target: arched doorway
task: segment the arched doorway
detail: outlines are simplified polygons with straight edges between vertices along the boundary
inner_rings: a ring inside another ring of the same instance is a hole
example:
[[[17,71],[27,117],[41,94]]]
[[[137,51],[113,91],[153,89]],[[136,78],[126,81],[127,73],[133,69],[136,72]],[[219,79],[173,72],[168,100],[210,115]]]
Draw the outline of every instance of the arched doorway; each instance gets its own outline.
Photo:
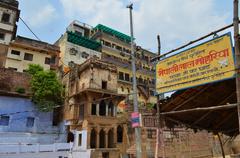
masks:
[[[67,143],[74,142],[74,135],[70,130],[67,135]]]
[[[91,130],[90,139],[90,148],[96,148],[96,133],[95,129],[93,129]]]
[[[114,116],[114,105],[112,101],[110,101],[108,107],[108,115],[110,116]]]
[[[110,129],[108,132],[108,148],[114,148],[114,136],[113,129]]]
[[[104,100],[102,100],[99,105],[99,115],[101,116],[105,116],[106,114],[106,104]]]
[[[105,131],[102,129],[99,134],[99,148],[105,148]]]
[[[122,143],[123,141],[123,128],[119,125],[117,128],[117,141],[118,143]]]

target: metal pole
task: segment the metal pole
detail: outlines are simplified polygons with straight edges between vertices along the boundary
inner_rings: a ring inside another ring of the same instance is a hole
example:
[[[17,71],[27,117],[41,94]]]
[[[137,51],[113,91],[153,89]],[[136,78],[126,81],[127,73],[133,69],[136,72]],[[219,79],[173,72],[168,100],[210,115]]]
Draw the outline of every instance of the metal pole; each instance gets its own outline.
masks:
[[[234,0],[234,14],[233,14],[234,16],[233,20],[234,32],[235,53],[236,63],[236,70],[237,68],[236,77],[236,89],[237,99],[238,107],[237,105],[238,113],[239,129],[239,134],[240,132],[240,103],[239,105],[240,101],[240,77],[239,79],[240,71],[239,72],[240,64],[240,59],[239,42],[239,26],[238,21],[239,23],[238,10],[238,0]]]
[[[134,48],[134,43],[133,26],[133,21],[132,16],[133,4],[131,4],[126,7],[129,8],[130,16],[130,24],[131,40],[131,55],[132,61],[131,59],[132,67],[133,83],[133,100],[134,108],[134,112],[138,112],[138,108],[137,95],[137,90],[136,73],[135,57]],[[142,157],[141,140],[141,129],[140,127],[136,127],[135,130],[136,147],[136,154],[137,158],[141,158]]]

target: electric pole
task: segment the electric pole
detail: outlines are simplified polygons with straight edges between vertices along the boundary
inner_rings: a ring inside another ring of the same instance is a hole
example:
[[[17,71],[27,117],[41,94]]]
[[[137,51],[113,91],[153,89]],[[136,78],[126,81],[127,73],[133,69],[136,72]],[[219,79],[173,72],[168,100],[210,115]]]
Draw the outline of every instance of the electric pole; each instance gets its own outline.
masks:
[[[239,129],[239,134],[240,132],[240,103],[239,105],[240,101],[240,72],[239,67],[240,69],[240,59],[239,42],[239,24],[238,7],[238,0],[234,0],[233,6],[234,10],[233,13],[234,17],[233,18],[234,34],[234,40],[235,46],[234,44],[235,50],[236,66],[236,86],[237,102],[238,106],[237,107],[238,113]]]
[[[130,23],[131,41],[131,62],[132,66],[133,84],[133,96],[134,112],[137,112],[138,114],[138,110],[137,93],[137,88],[136,73],[135,56],[134,47],[134,43],[133,26],[133,21],[132,16],[133,4],[131,4],[126,7],[129,8],[130,16]],[[142,157],[141,140],[141,130],[140,126],[136,127],[135,126],[135,131],[136,149],[136,154],[137,158],[141,158]]]

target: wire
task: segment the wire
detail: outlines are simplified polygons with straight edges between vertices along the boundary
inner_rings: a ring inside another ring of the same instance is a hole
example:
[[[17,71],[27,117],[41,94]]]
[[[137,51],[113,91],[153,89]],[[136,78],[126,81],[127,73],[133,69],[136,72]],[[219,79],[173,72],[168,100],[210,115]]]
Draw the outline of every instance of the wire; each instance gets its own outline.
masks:
[[[38,37],[32,30],[21,17],[19,17],[20,19],[23,23],[29,30],[35,37],[36,38],[40,41],[41,41],[39,37],[38,39]]]

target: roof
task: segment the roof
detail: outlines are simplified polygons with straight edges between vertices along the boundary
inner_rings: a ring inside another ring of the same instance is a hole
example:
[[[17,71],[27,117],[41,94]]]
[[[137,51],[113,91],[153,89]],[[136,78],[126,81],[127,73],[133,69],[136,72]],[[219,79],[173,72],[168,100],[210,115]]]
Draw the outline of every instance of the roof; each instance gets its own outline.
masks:
[[[206,130],[215,133],[220,132],[230,136],[238,135],[238,120],[237,107],[233,105],[237,102],[236,97],[235,79],[230,79],[225,81],[204,85],[193,88],[190,88],[186,90],[178,91],[169,99],[160,102],[161,105],[160,110],[162,115],[166,122],[166,124],[170,129],[177,125],[182,124],[186,125],[186,127],[191,128],[197,130]],[[212,106],[214,108],[208,108]]]
[[[94,40],[89,39],[85,37],[79,35],[75,33],[68,31],[67,32],[67,41],[81,46],[94,50],[98,50],[98,49],[101,45],[100,43]]]
[[[113,29],[104,25],[100,24],[99,24],[92,30],[100,30],[106,33],[114,36],[123,41],[130,43],[131,41],[131,37],[123,33]]]
[[[29,48],[33,48],[41,51],[52,52],[60,52],[60,48],[58,46],[44,42],[33,39],[32,39],[25,37],[21,36],[17,36],[14,41],[11,42],[11,45],[15,45],[24,47]]]

